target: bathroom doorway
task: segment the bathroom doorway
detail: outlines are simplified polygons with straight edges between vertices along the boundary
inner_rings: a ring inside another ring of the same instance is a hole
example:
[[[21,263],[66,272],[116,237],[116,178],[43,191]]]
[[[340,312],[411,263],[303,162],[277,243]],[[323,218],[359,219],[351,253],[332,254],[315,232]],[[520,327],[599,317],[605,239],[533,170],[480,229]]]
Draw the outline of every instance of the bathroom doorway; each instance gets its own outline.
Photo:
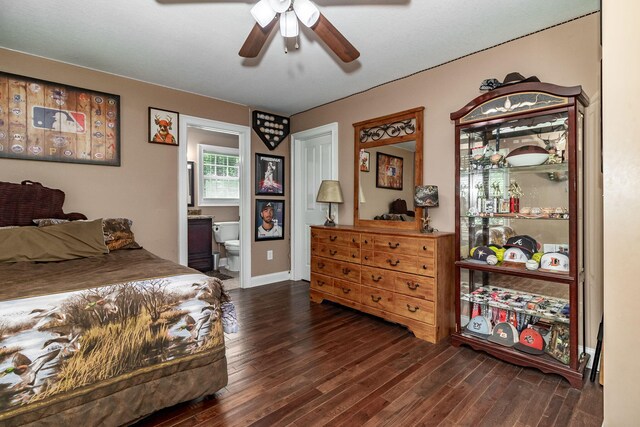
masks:
[[[248,127],[181,115],[180,132],[181,141],[187,141],[180,146],[179,163],[179,200],[181,201],[179,211],[179,242],[180,264],[187,265],[189,257],[189,245],[187,237],[189,233],[189,219],[212,217],[211,248],[214,268],[205,274],[223,279],[226,289],[233,289],[250,283],[251,274],[250,267],[250,216],[242,213],[251,211],[247,208],[250,202],[250,168],[243,165],[250,165],[250,135]],[[187,199],[193,206],[187,207]]]

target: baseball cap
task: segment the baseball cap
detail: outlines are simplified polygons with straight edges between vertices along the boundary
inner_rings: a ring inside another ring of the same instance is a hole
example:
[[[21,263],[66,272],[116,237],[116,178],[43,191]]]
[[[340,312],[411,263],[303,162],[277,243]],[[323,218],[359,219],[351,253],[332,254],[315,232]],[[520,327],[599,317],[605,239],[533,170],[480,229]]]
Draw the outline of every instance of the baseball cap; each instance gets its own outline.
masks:
[[[496,253],[491,247],[487,246],[480,246],[478,247],[472,248],[470,252],[472,261],[477,261],[481,263],[487,263],[487,258],[491,255],[496,255]]]
[[[493,329],[492,335],[488,338],[488,341],[501,345],[509,347],[513,347],[518,341],[518,334],[517,330],[511,323],[505,322],[497,323]]]
[[[487,319],[483,315],[479,315],[472,318],[466,326],[466,331],[471,334],[480,338],[487,339],[491,334],[491,328]]]
[[[263,211],[268,209],[270,209],[268,208],[273,209],[273,204],[270,202],[269,202],[264,205],[263,205],[261,210]]]
[[[517,235],[509,238],[504,246],[506,248],[518,248],[528,253],[528,259],[530,259],[533,254],[537,252],[538,244],[536,240],[530,236],[526,235]]]
[[[536,355],[540,355],[544,354],[545,342],[542,336],[539,332],[532,328],[528,327],[521,332],[518,343],[515,343],[514,348],[520,351],[531,354]]]
[[[562,253],[553,252],[551,253],[547,253],[542,256],[540,264],[540,271],[550,272],[557,273],[569,273],[569,259],[567,255]]]
[[[503,262],[508,263],[519,263],[524,264],[529,260],[530,256],[529,252],[515,247],[511,247],[506,250],[503,255]]]

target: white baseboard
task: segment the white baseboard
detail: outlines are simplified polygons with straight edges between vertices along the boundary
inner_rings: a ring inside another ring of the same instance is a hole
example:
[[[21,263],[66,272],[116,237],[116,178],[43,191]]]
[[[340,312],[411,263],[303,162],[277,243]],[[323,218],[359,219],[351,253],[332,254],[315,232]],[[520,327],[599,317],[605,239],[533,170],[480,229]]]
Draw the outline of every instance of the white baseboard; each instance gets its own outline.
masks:
[[[260,276],[256,276],[251,278],[251,282],[249,284],[245,284],[244,288],[250,288],[283,281],[290,280],[291,274],[290,276],[290,271],[282,271],[284,272],[279,272]]]

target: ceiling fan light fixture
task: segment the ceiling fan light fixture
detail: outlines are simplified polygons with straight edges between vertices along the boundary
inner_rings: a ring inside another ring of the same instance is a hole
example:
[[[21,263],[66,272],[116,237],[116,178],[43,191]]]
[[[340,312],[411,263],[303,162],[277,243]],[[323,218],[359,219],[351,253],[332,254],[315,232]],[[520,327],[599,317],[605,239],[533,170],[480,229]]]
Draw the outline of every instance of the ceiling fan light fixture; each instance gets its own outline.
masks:
[[[316,5],[309,0],[294,0],[293,7],[295,12],[297,16],[303,24],[307,27],[312,27],[318,20],[320,16],[320,12]]]
[[[261,0],[253,6],[250,12],[253,17],[258,24],[264,29],[274,19],[276,15],[276,11],[272,8],[268,0]]]
[[[291,0],[268,0],[270,7],[277,13],[283,13],[287,11],[291,5]]]
[[[280,29],[282,37],[298,37],[299,31],[298,20],[294,11],[289,11],[280,14]]]

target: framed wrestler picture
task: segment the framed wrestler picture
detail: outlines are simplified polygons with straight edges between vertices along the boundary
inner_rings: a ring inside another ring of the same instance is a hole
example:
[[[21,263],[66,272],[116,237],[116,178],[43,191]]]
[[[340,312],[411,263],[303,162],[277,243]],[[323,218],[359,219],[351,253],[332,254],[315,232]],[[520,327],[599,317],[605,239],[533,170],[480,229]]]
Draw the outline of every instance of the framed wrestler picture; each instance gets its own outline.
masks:
[[[255,195],[273,195],[284,196],[285,192],[285,161],[284,157],[272,155],[255,153]]]
[[[159,109],[153,107],[149,107],[149,143],[178,146],[179,144],[179,137],[178,133],[179,125],[179,113],[171,111]]]
[[[255,241],[276,240],[280,240],[284,239],[285,202],[282,200],[256,199],[255,226],[254,224],[255,234]]]

